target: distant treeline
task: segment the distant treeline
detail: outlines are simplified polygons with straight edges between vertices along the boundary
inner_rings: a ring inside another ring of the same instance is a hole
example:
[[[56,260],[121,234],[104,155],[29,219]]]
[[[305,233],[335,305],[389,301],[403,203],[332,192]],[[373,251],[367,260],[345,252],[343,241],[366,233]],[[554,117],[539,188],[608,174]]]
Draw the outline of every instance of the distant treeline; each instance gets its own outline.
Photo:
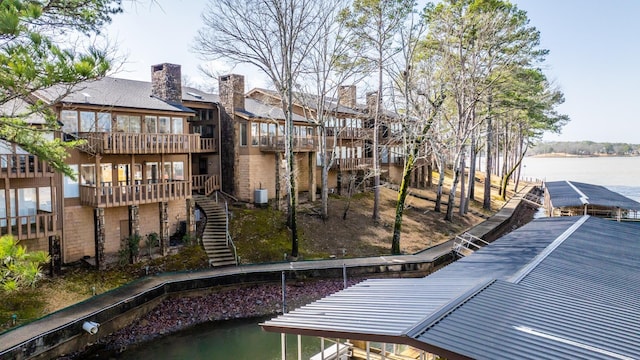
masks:
[[[574,142],[544,142],[537,145],[526,153],[529,155],[540,155],[558,153],[583,156],[612,155],[623,156],[640,155],[640,144],[616,143],[607,143],[588,141],[576,141]]]

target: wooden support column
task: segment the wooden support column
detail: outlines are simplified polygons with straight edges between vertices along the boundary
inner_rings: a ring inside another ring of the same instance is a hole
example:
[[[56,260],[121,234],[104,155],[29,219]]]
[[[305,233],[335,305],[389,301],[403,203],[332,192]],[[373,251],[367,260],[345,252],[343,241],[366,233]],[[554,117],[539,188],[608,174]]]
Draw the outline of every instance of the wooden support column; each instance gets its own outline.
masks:
[[[103,270],[106,269],[105,256],[105,243],[106,239],[105,228],[105,212],[104,208],[95,208],[95,255],[96,265],[99,270]]]
[[[129,234],[130,236],[135,235],[139,235],[140,233],[140,225],[139,210],[139,206],[137,205],[130,205],[129,208]]]
[[[168,202],[159,202],[159,220],[160,234],[159,232],[160,240],[160,249],[163,256],[165,256],[168,254],[169,246],[169,233],[168,210]]]
[[[196,233],[195,209],[195,203],[192,198],[187,198],[189,199],[186,199],[187,220],[186,218],[187,224],[187,234],[193,239],[195,239]]]
[[[316,191],[317,187],[316,182],[316,152],[309,152],[309,189],[309,201],[313,203],[316,199]]]

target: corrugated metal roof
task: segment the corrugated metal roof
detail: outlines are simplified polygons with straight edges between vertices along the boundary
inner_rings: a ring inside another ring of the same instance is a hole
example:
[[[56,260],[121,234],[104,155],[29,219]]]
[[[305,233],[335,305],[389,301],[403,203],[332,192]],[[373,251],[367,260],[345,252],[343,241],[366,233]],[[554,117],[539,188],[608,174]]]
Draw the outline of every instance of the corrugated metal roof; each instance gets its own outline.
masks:
[[[639,224],[617,222],[591,217],[540,218],[468,256],[423,279],[402,279],[370,280],[267,322],[262,325],[267,330],[309,335],[404,343],[450,357],[495,358],[555,358],[559,359],[629,357],[639,357],[640,297],[640,251]]]
[[[608,189],[602,186],[578,182],[568,181],[555,181],[545,183],[545,187],[549,195],[552,206],[556,208],[582,206],[586,204],[607,207],[635,210],[640,210],[640,203]]]

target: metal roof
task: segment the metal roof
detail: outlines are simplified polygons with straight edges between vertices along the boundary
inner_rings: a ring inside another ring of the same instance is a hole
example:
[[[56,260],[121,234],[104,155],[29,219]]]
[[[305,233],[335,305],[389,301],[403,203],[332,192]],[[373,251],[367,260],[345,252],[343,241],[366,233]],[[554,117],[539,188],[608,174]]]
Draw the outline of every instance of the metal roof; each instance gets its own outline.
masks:
[[[567,207],[577,207],[587,205],[627,209],[632,210],[640,210],[640,203],[608,189],[602,186],[578,182],[568,181],[545,182],[545,188],[549,195],[552,206],[556,208]]]
[[[236,113],[237,114],[246,118],[250,119],[254,118],[278,120],[285,120],[285,116],[282,108],[266,104],[255,99],[249,98],[245,98],[245,109],[235,109]],[[309,120],[296,114],[292,114],[293,120],[297,122],[310,122]]]
[[[609,358],[617,356],[640,357],[639,337],[640,319],[640,251],[639,224],[616,222],[587,216],[537,219],[474,253],[422,279],[398,279],[368,280],[350,288],[262,324],[266,330],[308,335],[403,343],[451,358],[543,358],[548,357],[572,359],[578,357]]]
[[[346,115],[363,116],[364,113],[356,109],[340,104],[336,98],[330,97],[325,97],[325,109],[330,112],[340,113]],[[314,94],[299,92],[293,92],[294,100],[297,104],[310,109],[317,110],[318,106],[319,96]],[[255,92],[261,92],[276,99],[280,99],[280,95],[277,91],[263,88],[255,88],[248,92],[249,96]]]

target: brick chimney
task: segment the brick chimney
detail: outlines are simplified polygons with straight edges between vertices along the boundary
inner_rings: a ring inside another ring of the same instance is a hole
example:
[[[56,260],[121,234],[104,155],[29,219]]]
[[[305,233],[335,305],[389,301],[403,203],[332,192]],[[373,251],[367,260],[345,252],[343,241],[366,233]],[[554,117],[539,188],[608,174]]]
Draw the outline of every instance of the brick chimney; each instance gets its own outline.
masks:
[[[155,65],[151,66],[152,91],[152,95],[165,101],[175,103],[182,103],[181,71],[181,66],[179,65],[167,63]]]
[[[381,100],[378,95],[378,91],[374,91],[372,92],[368,92],[366,95],[366,100],[367,110],[371,115],[375,114],[376,110],[376,107],[377,103],[381,102]],[[382,110],[382,106],[381,105],[380,110]]]
[[[236,109],[244,109],[245,105],[245,101],[244,76],[235,74],[230,74],[228,75],[220,76],[219,81],[219,94],[221,103],[227,112],[229,113]]]
[[[338,93],[339,103],[344,106],[352,108],[356,108],[356,102],[357,98],[356,87],[355,85],[348,85],[346,86],[339,86]]]

